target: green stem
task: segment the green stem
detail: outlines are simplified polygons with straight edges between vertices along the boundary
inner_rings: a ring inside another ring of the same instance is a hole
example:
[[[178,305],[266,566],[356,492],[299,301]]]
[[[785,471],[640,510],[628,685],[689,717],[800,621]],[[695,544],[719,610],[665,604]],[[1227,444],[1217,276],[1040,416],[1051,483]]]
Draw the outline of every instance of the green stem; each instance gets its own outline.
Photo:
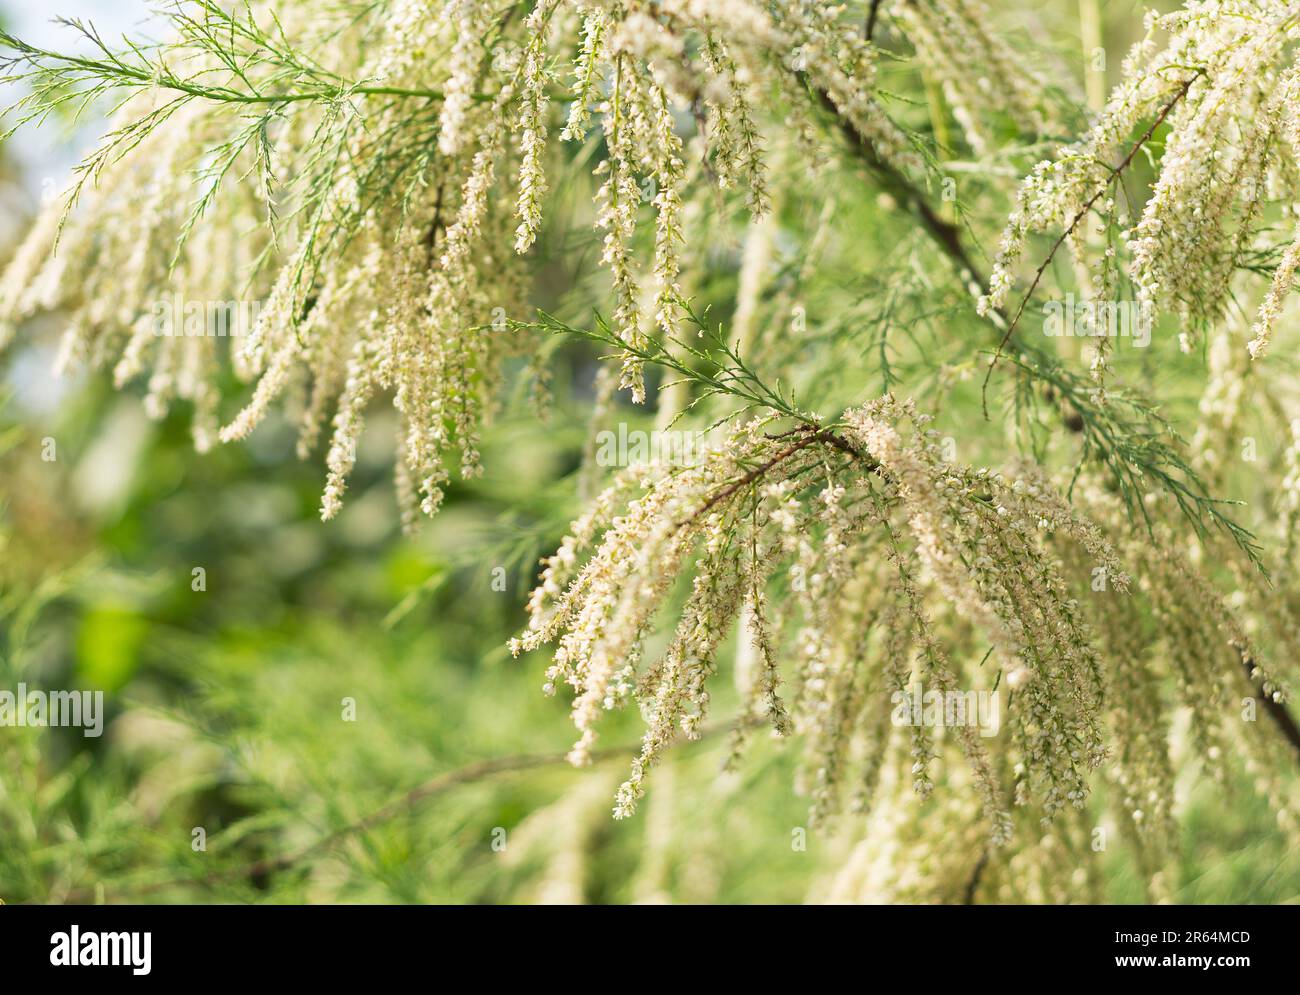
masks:
[[[1104,41],[1101,10],[1099,0],[1079,0],[1079,15],[1081,39],[1085,64],[1085,88],[1089,108],[1094,111],[1098,111],[1104,106],[1106,97],[1106,78],[1104,69],[1093,69],[1092,60],[1097,52],[1102,52],[1104,57]]]

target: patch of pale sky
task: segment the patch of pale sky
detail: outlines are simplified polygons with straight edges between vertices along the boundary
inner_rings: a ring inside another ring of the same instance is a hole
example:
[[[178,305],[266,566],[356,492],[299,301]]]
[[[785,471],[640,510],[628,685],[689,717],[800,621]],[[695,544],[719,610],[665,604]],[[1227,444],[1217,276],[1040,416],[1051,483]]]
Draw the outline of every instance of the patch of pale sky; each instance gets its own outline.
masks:
[[[113,42],[125,34],[134,38],[149,37],[151,25],[156,24],[158,4],[139,0],[50,0],[46,3],[34,3],[29,0],[0,0],[0,22],[15,35],[42,47],[58,50],[84,50],[88,45],[77,31],[64,24],[57,23],[58,18],[76,19],[93,24],[106,41]],[[15,157],[21,169],[26,188],[37,195],[54,187],[62,189],[70,175],[72,167],[99,135],[98,122],[88,121],[71,133],[57,128],[24,127],[10,140],[8,153]]]
[[[57,23],[55,18],[76,18],[94,25],[104,39],[111,42],[123,36],[148,37],[155,6],[142,0],[51,0],[47,3],[28,0],[0,0],[0,22],[12,33],[42,47],[57,50],[83,50],[87,44],[72,27]],[[22,190],[8,192],[8,198],[29,196],[32,202],[13,211],[8,200],[4,208],[7,219],[15,216],[28,217],[36,208],[36,200],[65,189],[78,158],[97,141],[101,122],[90,118],[74,130],[26,126],[9,139],[5,152],[17,164]],[[48,340],[16,351],[4,382],[18,408],[32,415],[50,415],[70,389],[70,380],[51,375],[53,352]],[[0,107],[12,101],[12,95],[5,95]]]

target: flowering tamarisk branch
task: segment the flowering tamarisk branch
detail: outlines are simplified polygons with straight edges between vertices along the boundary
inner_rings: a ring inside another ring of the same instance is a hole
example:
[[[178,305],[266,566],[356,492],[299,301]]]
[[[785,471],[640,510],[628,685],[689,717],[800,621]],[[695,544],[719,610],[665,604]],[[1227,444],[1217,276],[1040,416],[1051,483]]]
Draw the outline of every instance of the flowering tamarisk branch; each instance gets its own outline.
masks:
[[[1007,344],[1019,325],[1027,304],[1058,251],[1075,233],[1079,225],[1091,212],[1102,196],[1115,185],[1168,116],[1186,95],[1197,78],[1202,74],[1198,71],[1190,76],[1175,92],[1141,137],[1133,144],[1122,161],[1112,169],[1105,185],[1101,186],[1078,210],[1054,243],[1035,273],[989,363],[982,387],[982,401],[987,418],[987,390],[990,377]],[[980,299],[979,311],[989,314],[992,297],[987,295]]]
[[[535,352],[536,341],[505,333],[501,316],[521,312],[529,252],[541,228],[548,173],[561,158],[550,133],[574,143],[600,131],[605,151],[594,168],[603,261],[612,278],[614,326],[625,345],[620,382],[639,400],[645,395],[634,347],[675,327],[687,203],[712,195],[690,167],[673,108],[700,107],[705,161],[720,184],[745,190],[748,209],[762,214],[768,202],[762,126],[783,116],[791,60],[902,169],[920,164],[909,136],[887,116],[873,92],[875,51],[829,11],[796,4],[769,9],[743,0],[720,6],[683,0],[653,5],[539,3],[499,5],[482,0],[400,0],[324,14],[303,0],[226,7],[215,0],[185,0],[168,13],[173,37],[161,46],[109,45],[90,25],[72,24],[95,48],[92,56],[62,54],[3,34],[11,83],[31,86],[11,109],[16,126],[105,98],[116,100],[113,129],[81,165],[66,205],[48,208],[0,282],[0,333],[38,312],[61,308],[73,316],[59,366],[107,365],[119,385],[145,377],[149,412],[160,417],[175,400],[192,402],[197,447],[246,437],[278,402],[300,410],[300,452],[310,454],[330,427],[322,516],[337,515],[370,404],[387,395],[398,415],[397,485],[405,524],[438,508],[456,450],[462,475],[479,473],[479,434],[506,358]],[[155,305],[179,285],[201,300],[257,300],[258,318],[232,349],[208,335],[161,334]],[[254,385],[242,411],[222,424],[220,382],[226,365]],[[553,125],[563,63],[573,63],[573,87],[563,130]],[[654,242],[645,274],[637,245],[648,226]],[[767,82],[777,83],[775,105],[765,95]]]
[[[1293,3],[1209,0],[1169,14],[1146,16],[1146,34],[1125,59],[1121,81],[1087,135],[1037,166],[1023,184],[1003,237],[984,310],[1000,306],[1014,282],[1013,271],[1030,232],[1049,229],[1097,205],[1096,188],[1110,185],[1109,152],[1144,118],[1170,124],[1151,196],[1120,237],[1128,252],[1127,277],[1133,282],[1143,321],[1153,320],[1159,307],[1167,307],[1186,323],[1180,339],[1189,350],[1205,330],[1224,319],[1237,269],[1249,270],[1253,243],[1261,234],[1261,217],[1271,196],[1295,183],[1297,149],[1295,42],[1300,35],[1300,7]],[[1287,249],[1274,271],[1273,285],[1259,311],[1249,348],[1252,357],[1262,353],[1293,277],[1296,249]],[[1068,238],[1073,255],[1089,276],[1088,297],[1100,297],[1119,275],[1120,256],[1111,245],[1095,263],[1085,239]],[[1100,351],[1094,361],[1098,374],[1106,362]],[[1182,80],[1169,98],[1171,77]],[[1117,215],[1116,204],[1106,203],[1106,214]]]

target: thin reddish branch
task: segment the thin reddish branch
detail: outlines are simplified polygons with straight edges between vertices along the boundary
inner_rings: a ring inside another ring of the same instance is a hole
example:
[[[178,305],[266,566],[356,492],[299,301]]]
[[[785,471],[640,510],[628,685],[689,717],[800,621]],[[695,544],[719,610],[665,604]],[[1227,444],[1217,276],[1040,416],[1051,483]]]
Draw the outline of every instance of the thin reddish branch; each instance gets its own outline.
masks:
[[[993,370],[1016,329],[1029,302],[1055,256],[1061,247],[1090,213],[1095,205],[1132,163],[1139,151],[1144,147],[1175,107],[1187,94],[1194,81],[1203,74],[1203,70],[1198,70],[1187,79],[1163,108],[1146,131],[1131,148],[1121,163],[1110,170],[1110,175],[1094,194],[1075,215],[1054,243],[1050,251],[1037,270],[1002,338],[990,363],[984,379],[982,401],[987,419],[987,389]]]
[[[1300,728],[1286,707],[1264,691],[1263,687],[1255,683],[1252,672],[1255,668],[1255,662],[1248,656],[1243,656],[1242,661],[1248,681],[1262,703],[1265,711],[1278,727],[1284,737],[1300,757]]]
[[[869,472],[880,472],[881,468],[877,461],[858,450],[832,430],[818,428],[811,424],[790,431],[795,432],[802,430],[812,433],[785,448],[735,481],[723,487],[711,496],[685,520],[678,525],[679,529],[704,516],[716,506],[746,487],[798,452],[815,443],[824,443],[864,462]]]

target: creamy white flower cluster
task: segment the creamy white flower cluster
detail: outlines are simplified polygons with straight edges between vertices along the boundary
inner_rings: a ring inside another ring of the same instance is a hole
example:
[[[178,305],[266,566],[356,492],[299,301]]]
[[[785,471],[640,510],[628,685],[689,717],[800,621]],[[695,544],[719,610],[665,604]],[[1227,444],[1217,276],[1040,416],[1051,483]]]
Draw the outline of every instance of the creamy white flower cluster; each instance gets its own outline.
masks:
[[[1042,534],[1065,533],[1086,549],[1111,576],[1118,591],[1127,590],[1128,578],[1100,531],[1075,516],[1049,486],[1034,477],[1012,481],[995,472],[968,469],[944,462],[934,439],[908,443],[895,426],[906,421],[923,428],[926,419],[887,398],[847,417],[866,450],[878,459],[895,484],[925,575],[962,616],[978,623],[992,641],[1017,699],[1013,725],[1020,752],[1016,779],[1017,801],[1024,803],[1033,792],[1046,820],[1066,804],[1082,805],[1088,791],[1087,775],[1106,755],[1101,709],[1105,696],[1105,677],[1088,625],[1054,555],[1039,541]]]
[[[71,318],[62,360],[112,366],[118,384],[146,376],[150,411],[160,416],[174,399],[192,403],[198,447],[245,437],[279,403],[299,421],[301,452],[309,453],[332,422],[322,515],[338,512],[369,404],[387,396],[398,413],[398,485],[407,524],[440,504],[449,450],[458,451],[463,474],[478,470],[478,437],[506,356],[536,348],[505,316],[528,317],[524,262],[543,225],[550,171],[567,154],[547,140],[554,133],[576,144],[600,134],[595,223],[603,233],[602,261],[613,279],[612,325],[629,345],[676,328],[687,199],[708,194],[709,180],[740,191],[754,215],[768,210],[763,127],[813,117],[818,95],[900,169],[922,168],[920,155],[874,96],[876,53],[840,9],[819,4],[764,5],[747,0],[664,0],[658,3],[540,1],[524,12],[482,0],[392,0],[360,16],[324,14],[305,0],[268,0],[250,7],[251,23],[276,24],[276,58],[230,59],[181,39],[166,54],[184,86],[137,87],[116,114],[110,154],[98,159],[71,215],[51,204],[0,281],[0,331],[42,310],[64,310]],[[193,299],[259,301],[259,319],[241,341],[155,334],[152,304],[179,289]],[[226,366],[254,385],[243,409],[223,425],[222,390]],[[639,359],[626,357],[619,383],[644,400]],[[566,64],[573,66],[570,100],[561,107]],[[643,232],[650,258],[639,259]]]
[[[972,150],[981,157],[997,148],[987,109],[992,106],[1006,113],[1021,131],[1043,135],[1059,134],[1063,129],[1055,108],[1046,101],[1050,88],[1046,80],[1027,66],[1024,55],[1014,51],[1004,40],[987,6],[979,0],[922,0],[892,5],[890,10],[921,55],[923,64],[942,89],[944,98]]]
[[[1273,202],[1294,228],[1300,142],[1300,69],[1293,61],[1300,30],[1300,4],[1275,0],[1195,0],[1174,14],[1147,14],[1146,34],[1125,59],[1121,79],[1086,136],[1035,167],[1022,186],[1003,235],[988,293],[978,303],[983,314],[1006,304],[1029,236],[1036,231],[1062,235],[1074,255],[1088,296],[1102,301],[1114,292],[1115,245],[1097,253],[1089,233],[1098,224],[1119,226],[1127,254],[1126,270],[1147,326],[1164,310],[1182,319],[1182,347],[1191,349],[1203,331],[1221,320],[1230,303],[1234,278],[1249,254],[1262,248],[1263,213]],[[1144,127],[1148,144],[1158,126],[1167,128],[1153,189],[1137,217],[1125,217],[1121,186]],[[1259,307],[1249,347],[1251,357],[1263,353],[1291,286],[1300,256],[1300,236],[1294,235],[1275,266],[1272,286]]]
[[[63,310],[71,317],[62,360],[112,366],[118,383],[147,376],[149,412],[162,416],[173,399],[192,403],[197,446],[245,437],[280,403],[300,424],[300,450],[307,455],[330,425],[323,517],[338,513],[370,403],[387,396],[398,413],[398,488],[407,525],[439,507],[452,450],[464,475],[478,473],[478,437],[506,356],[535,350],[535,340],[505,317],[528,317],[526,255],[544,224],[549,171],[573,159],[547,139],[554,133],[573,144],[601,136],[594,223],[603,234],[601,259],[612,280],[611,326],[634,351],[678,326],[685,213],[691,198],[711,196],[710,185],[739,190],[754,216],[769,210],[764,130],[774,125],[810,135],[818,112],[828,109],[891,167],[905,174],[926,169],[919,144],[892,120],[875,93],[877,52],[842,6],[806,3],[766,5],[747,0],[541,1],[522,11],[481,0],[393,0],[358,17],[322,14],[306,0],[265,0],[249,8],[250,23],[276,24],[278,59],[238,61],[182,40],[166,52],[171,64],[186,67],[181,87],[138,88],[118,111],[108,145],[71,214],[51,204],[0,281],[0,334],[39,310]],[[973,58],[983,65],[976,88],[1009,115],[1046,127],[1034,83],[996,39],[977,0],[928,0],[899,20],[961,107],[954,85]],[[253,333],[231,343],[204,336],[158,336],[151,304],[181,288],[192,299],[259,301]],[[243,409],[223,424],[224,369],[255,383]],[[645,400],[641,360],[628,353],[617,385]],[[971,31],[960,51],[931,41]],[[561,107],[566,63],[573,68],[568,105]]]
[[[628,816],[645,791],[648,771],[678,738],[696,738],[711,710],[721,647],[733,631],[753,646],[737,682],[741,698],[730,763],[758,725],[804,745],[799,783],[816,821],[847,811],[868,816],[863,830],[884,853],[926,851],[922,861],[876,865],[872,852],[849,852],[830,895],[941,895],[970,886],[975,855],[985,850],[987,889],[1010,900],[1048,900],[1090,885],[1069,849],[1090,845],[1101,805],[1109,805],[1153,899],[1170,897],[1177,878],[1173,739],[1178,715],[1188,717],[1187,745],[1216,775],[1240,761],[1291,837],[1300,839],[1300,813],[1278,770],[1270,730],[1237,714],[1257,693],[1282,702],[1282,680],[1264,663],[1265,643],[1280,652],[1292,646],[1295,621],[1284,612],[1266,626],[1239,613],[1242,598],[1224,599],[1202,563],[1205,551],[1176,544],[1175,512],[1151,503],[1152,533],[1138,536],[1120,498],[1085,477],[1073,507],[1035,464],[1000,473],[950,462],[926,416],[888,395],[844,414],[834,432],[809,425],[778,433],[770,419],[740,425],[692,467],[642,466],[619,475],[548,560],[529,604],[530,626],[510,647],[516,655],[554,644],[545,690],[570,685],[579,737],[570,758],[576,765],[589,761],[601,713],[633,703],[648,723],[640,754],[616,797],[615,815]],[[970,723],[895,725],[890,709],[919,683],[944,699],[979,691],[996,695],[1004,720],[988,738]],[[948,861],[932,847],[938,822],[960,837],[979,826],[964,859]],[[1092,788],[1100,775],[1113,785],[1098,801]],[[672,631],[665,644],[657,637],[664,614]]]
[[[809,427],[773,434],[764,421],[744,425],[693,468],[656,467],[620,476],[548,561],[530,603],[531,625],[510,647],[517,654],[556,643],[546,690],[566,682],[574,688],[575,764],[589,758],[600,713],[632,699],[650,723],[641,753],[620,793],[616,814],[630,814],[649,768],[678,735],[694,736],[708,710],[718,647],[742,613],[758,666],[747,682],[744,715],[805,738],[814,817],[868,806],[890,736],[888,697],[906,688],[914,675],[941,693],[958,693],[982,682],[1005,685],[1011,693],[1012,732],[995,762],[978,731],[967,724],[955,731],[996,843],[1011,837],[1010,803],[1033,806],[1044,821],[1088,798],[1088,774],[1106,758],[1106,669],[1077,595],[1100,569],[1117,597],[1126,597],[1128,578],[1105,535],[1078,515],[1037,472],[1026,468],[1014,479],[945,462],[926,422],[911,405],[887,397],[845,415],[843,437]],[[932,765],[942,754],[932,729],[914,725],[908,732],[912,785],[922,797],[932,792]],[[642,657],[657,616],[684,575],[691,587],[666,651],[650,662]],[[994,646],[996,666],[987,672],[953,660],[970,658],[973,625]],[[1070,573],[1054,549],[1063,543],[1078,552]],[[785,588],[779,619],[769,609],[773,587]],[[777,690],[787,679],[794,691],[788,702]],[[999,771],[1015,767],[1009,786]]]

